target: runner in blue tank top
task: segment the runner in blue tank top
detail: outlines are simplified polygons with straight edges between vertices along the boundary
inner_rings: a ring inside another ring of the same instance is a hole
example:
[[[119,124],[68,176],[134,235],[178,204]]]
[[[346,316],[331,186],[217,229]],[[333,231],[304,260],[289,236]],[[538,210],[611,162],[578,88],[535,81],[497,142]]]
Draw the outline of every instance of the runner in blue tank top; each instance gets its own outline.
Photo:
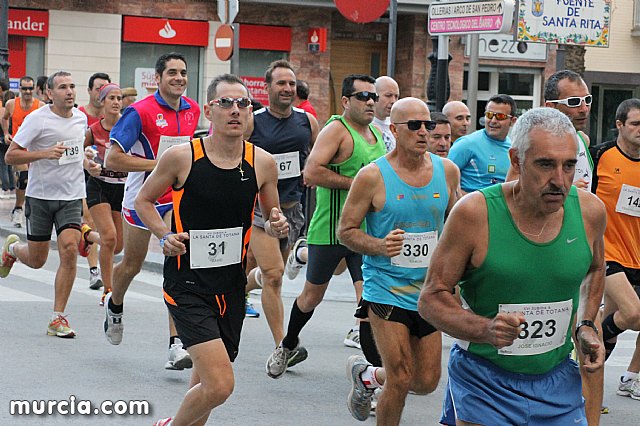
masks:
[[[376,368],[358,354],[349,358],[347,371],[353,386],[348,398],[348,408],[355,418],[362,421],[368,417],[374,389],[385,384],[375,412],[380,424],[398,424],[408,390],[423,394],[431,393],[436,387],[440,377],[441,349],[441,334],[417,314],[417,302],[428,269],[430,258],[443,227],[445,218],[458,197],[459,171],[452,162],[427,152],[428,132],[435,127],[426,104],[418,98],[404,98],[395,103],[391,111],[391,129],[397,142],[396,148],[390,153],[362,169],[355,178],[344,206],[338,237],[350,249],[363,254],[364,293],[356,317],[369,318],[385,368]],[[366,233],[359,226],[366,217]]]

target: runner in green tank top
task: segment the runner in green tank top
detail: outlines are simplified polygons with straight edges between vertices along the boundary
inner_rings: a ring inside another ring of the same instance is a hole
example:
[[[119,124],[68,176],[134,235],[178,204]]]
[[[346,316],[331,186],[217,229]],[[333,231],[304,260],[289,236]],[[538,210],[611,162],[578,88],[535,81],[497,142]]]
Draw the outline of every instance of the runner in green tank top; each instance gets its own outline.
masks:
[[[428,322],[459,340],[452,348],[449,364],[449,380],[441,424],[486,424],[486,419],[492,419],[492,424],[526,424],[530,425],[567,424],[587,425],[578,365],[568,357],[572,348],[571,337],[576,322],[576,342],[584,357],[584,367],[589,374],[603,368],[604,350],[594,324],[604,288],[604,233],[606,214],[602,204],[592,193],[577,190],[572,185],[579,143],[573,126],[567,116],[552,108],[535,108],[519,118],[512,132],[513,146],[509,152],[511,164],[519,175],[519,180],[495,186],[463,197],[453,209],[432,258],[426,282],[419,303],[419,311]],[[463,306],[455,302],[452,291],[456,284],[460,284]],[[451,418],[454,405],[456,419]]]
[[[375,79],[369,75],[351,74],[343,80],[341,101],[344,111],[343,116],[333,116],[320,132],[309,156],[304,171],[305,184],[317,187],[316,207],[308,231],[308,251],[307,274],[304,289],[293,304],[286,335],[267,360],[266,371],[271,378],[280,378],[287,368],[305,359],[308,354],[299,355],[299,334],[311,317],[315,308],[322,300],[332,275],[339,263],[345,258],[356,293],[356,300],[360,300],[362,292],[362,257],[339,243],[336,236],[341,210],[354,177],[361,168],[385,154],[386,149],[380,132],[372,125],[375,103],[378,99],[375,87]]]

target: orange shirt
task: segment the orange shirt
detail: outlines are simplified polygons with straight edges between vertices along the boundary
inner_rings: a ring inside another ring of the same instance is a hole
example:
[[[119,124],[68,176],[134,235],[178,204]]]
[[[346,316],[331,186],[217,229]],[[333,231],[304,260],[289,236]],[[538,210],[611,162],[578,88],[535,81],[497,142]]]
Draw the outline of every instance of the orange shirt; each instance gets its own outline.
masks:
[[[40,99],[34,98],[31,108],[29,110],[25,110],[21,107],[21,103],[20,98],[15,98],[14,105],[14,110],[11,119],[12,137],[15,136],[19,128],[22,124],[26,116],[40,107]]]
[[[640,159],[633,159],[625,155],[618,147],[614,140],[592,148],[592,153],[594,161],[594,178],[592,190],[605,204],[607,215],[607,222],[605,234],[605,260],[616,262],[627,268],[640,269]],[[626,189],[622,191],[625,184]]]

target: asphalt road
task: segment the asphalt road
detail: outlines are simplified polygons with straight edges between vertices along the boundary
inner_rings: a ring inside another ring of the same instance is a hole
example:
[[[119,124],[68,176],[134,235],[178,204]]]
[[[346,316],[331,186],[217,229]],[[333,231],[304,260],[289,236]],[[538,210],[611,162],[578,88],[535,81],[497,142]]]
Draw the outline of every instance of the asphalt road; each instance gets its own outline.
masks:
[[[67,311],[70,324],[79,334],[74,340],[46,336],[46,328],[52,307],[54,277],[57,266],[57,251],[52,251],[46,267],[38,272],[16,263],[10,276],[0,281],[0,316],[3,326],[0,332],[1,349],[0,424],[21,425],[151,425],[158,418],[173,415],[187,390],[189,371],[164,371],[167,352],[167,313],[161,298],[161,275],[144,270],[132,285],[125,301],[125,336],[121,346],[108,345],[102,331],[103,309],[98,306],[99,292],[88,289],[88,270],[84,259],[79,260],[78,275]],[[345,373],[345,360],[357,350],[343,347],[344,336],[353,323],[353,290],[346,276],[339,276],[331,286],[327,296],[302,334],[302,341],[309,351],[309,358],[275,381],[265,374],[264,364],[274,345],[265,318],[246,318],[239,356],[234,366],[236,377],[235,391],[228,401],[214,412],[208,424],[227,425],[354,425],[359,423],[351,417],[346,407],[346,398],[350,386]],[[12,400],[71,400],[90,400],[94,407],[104,401],[122,401],[143,400],[150,404],[150,415],[50,415],[12,416],[9,411]],[[614,395],[618,378],[623,373],[635,346],[636,333],[627,332],[622,335],[620,343],[606,367],[605,403],[612,411],[601,419],[603,425],[636,425],[640,402]],[[408,395],[402,425],[435,425],[438,421],[446,375],[446,362],[451,340],[445,337],[443,353],[443,378],[436,392],[428,396]],[[283,290],[287,317],[293,300],[302,287],[302,276],[295,281],[286,281]],[[252,300],[260,311],[259,295],[253,295]],[[364,424],[374,424],[376,418],[371,418]]]

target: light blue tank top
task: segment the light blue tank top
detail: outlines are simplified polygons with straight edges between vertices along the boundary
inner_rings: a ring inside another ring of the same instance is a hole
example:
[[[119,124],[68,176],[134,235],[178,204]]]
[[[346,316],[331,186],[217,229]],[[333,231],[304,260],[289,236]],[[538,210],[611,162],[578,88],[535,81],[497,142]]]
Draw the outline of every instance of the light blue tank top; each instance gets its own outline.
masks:
[[[375,161],[380,170],[385,186],[385,204],[381,211],[366,214],[367,234],[383,239],[392,229],[400,229],[412,233],[422,233],[436,230],[440,236],[443,226],[446,209],[449,201],[443,162],[441,158],[429,153],[433,166],[433,174],[430,182],[425,187],[413,187],[404,182],[395,172],[386,158],[382,157]],[[427,268],[409,268],[392,265],[390,258],[382,256],[369,256],[363,255],[364,299],[370,302],[392,305],[408,310],[417,311],[417,301],[426,276]]]

